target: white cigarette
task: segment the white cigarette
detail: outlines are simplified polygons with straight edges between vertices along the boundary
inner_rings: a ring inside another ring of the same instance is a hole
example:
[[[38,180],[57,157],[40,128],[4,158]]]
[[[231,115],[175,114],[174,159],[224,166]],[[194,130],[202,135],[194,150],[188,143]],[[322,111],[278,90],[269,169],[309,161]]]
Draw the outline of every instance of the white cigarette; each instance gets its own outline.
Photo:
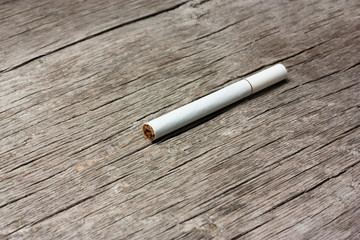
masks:
[[[287,69],[281,64],[277,64],[262,71],[219,90],[181,107],[157,118],[143,125],[142,129],[144,135],[147,139],[152,141],[159,138],[184,126],[235,102],[261,90],[282,80],[286,79],[287,75]]]

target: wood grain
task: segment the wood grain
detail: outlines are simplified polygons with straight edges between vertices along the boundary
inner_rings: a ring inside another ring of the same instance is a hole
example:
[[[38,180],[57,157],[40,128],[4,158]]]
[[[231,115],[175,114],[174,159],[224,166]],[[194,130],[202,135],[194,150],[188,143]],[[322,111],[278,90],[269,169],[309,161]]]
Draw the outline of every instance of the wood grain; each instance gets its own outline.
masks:
[[[359,87],[360,27],[357,1],[175,1],[160,4],[156,1],[112,2],[85,1],[81,2],[55,1],[19,1],[1,2],[0,9],[1,57],[0,94],[0,236],[5,239],[120,239],[177,239],[356,239],[360,231],[358,223],[360,202],[359,155]],[[152,144],[142,136],[141,125],[145,122],[239,80],[243,77],[280,62],[288,68],[289,79],[215,113]]]
[[[0,5],[1,20],[0,37],[0,57],[3,61],[0,64],[0,71],[8,71],[50,54],[61,50],[66,47],[70,46],[132,23],[169,11],[185,3],[187,1],[173,0],[164,1],[161,5],[156,1],[151,0],[123,1],[105,1],[87,0],[85,4],[84,1],[73,1],[69,0],[55,1],[41,0],[39,1],[8,1]]]

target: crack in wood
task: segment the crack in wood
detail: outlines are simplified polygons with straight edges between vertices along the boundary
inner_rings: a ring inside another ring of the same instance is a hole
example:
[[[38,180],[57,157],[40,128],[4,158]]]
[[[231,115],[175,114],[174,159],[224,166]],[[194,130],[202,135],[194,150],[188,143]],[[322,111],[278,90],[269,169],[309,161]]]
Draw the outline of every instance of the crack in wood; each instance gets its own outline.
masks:
[[[77,44],[94,38],[101,35],[117,29],[131,24],[151,18],[156,16],[176,9],[188,2],[189,1],[185,1],[171,7],[152,13],[136,19],[116,25],[99,32],[95,33],[83,38],[53,50],[47,52],[47,53],[39,55],[12,67],[5,69],[0,71],[0,73],[4,73],[15,70],[32,62],[41,58],[52,54],[73,46]]]

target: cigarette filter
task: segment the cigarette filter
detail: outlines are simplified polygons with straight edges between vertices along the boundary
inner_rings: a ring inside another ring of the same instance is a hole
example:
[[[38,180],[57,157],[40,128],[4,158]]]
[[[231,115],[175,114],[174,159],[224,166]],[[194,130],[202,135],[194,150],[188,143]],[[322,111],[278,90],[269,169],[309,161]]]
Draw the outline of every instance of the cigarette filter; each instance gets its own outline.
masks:
[[[152,141],[159,138],[184,126],[222,108],[261,90],[282,80],[286,79],[287,75],[287,69],[281,64],[277,64],[262,71],[219,90],[181,107],[157,118],[143,125],[142,129],[144,135],[147,139]]]

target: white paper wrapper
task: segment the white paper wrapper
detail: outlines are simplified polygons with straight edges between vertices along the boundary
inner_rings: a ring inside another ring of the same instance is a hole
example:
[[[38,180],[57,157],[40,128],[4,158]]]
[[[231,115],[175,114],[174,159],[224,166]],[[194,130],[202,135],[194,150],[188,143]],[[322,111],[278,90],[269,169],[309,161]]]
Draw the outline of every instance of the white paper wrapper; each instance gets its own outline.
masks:
[[[157,118],[143,125],[142,129],[145,137],[152,141],[159,138],[184,126],[218,110],[248,96],[263,89],[280,81],[287,78],[287,70],[281,63],[267,69],[217,91],[179,108]]]

